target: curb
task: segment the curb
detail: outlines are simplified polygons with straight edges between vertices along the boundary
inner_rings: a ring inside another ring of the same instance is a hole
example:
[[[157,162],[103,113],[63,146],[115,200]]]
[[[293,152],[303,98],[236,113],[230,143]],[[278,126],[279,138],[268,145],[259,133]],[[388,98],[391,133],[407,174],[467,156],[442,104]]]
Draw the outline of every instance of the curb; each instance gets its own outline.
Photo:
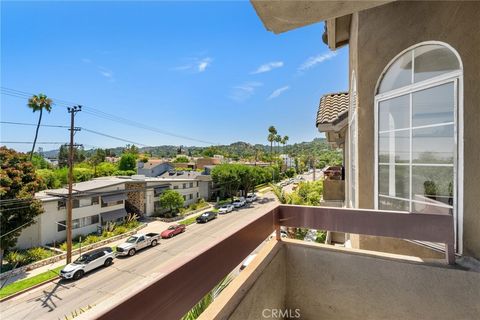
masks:
[[[54,281],[60,279],[60,276],[58,276],[53,278],[42,282],[28,288],[26,288],[22,290],[5,297],[1,298],[0,297],[0,302],[3,302],[13,298],[43,285]]]

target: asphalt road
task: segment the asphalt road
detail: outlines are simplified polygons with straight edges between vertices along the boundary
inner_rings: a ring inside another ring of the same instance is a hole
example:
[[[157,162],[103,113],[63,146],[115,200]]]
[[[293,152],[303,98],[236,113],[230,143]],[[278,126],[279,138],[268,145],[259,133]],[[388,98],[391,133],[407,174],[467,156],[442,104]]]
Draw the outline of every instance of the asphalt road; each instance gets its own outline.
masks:
[[[107,268],[100,268],[88,274],[78,281],[57,280],[4,302],[0,303],[0,316],[1,320],[12,319],[61,319],[82,308],[93,307],[97,304],[107,299],[117,299],[120,292],[125,292],[125,289],[132,290],[156,276],[162,273],[162,267],[180,257],[193,254],[203,247],[207,246],[224,235],[240,228],[271,208],[275,205],[276,201],[270,192],[248,208],[240,209],[226,215],[222,215],[207,224],[188,226],[186,232],[168,240],[162,240],[158,246],[144,249],[132,257],[120,258],[115,259],[114,264]]]

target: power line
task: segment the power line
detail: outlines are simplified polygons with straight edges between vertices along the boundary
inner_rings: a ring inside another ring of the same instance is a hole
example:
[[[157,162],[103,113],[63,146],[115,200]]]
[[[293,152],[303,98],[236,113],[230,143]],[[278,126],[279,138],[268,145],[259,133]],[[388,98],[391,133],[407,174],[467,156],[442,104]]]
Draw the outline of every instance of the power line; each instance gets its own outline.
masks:
[[[26,141],[0,141],[1,144],[32,144],[32,142]],[[45,145],[50,144],[54,145],[65,144],[65,142],[36,142],[36,144],[43,144]]]
[[[215,145],[217,143],[183,135],[172,132],[148,125],[129,119],[105,112],[93,107],[81,105],[84,109],[84,113],[100,118],[126,125],[150,131],[164,135],[170,136],[182,139],[187,140],[198,142],[206,144],[211,144]],[[33,94],[28,92],[23,91],[4,87],[1,87],[2,93],[3,94],[19,98],[26,99],[30,98]],[[74,102],[53,98],[54,104],[59,106],[68,107],[68,105],[74,105],[79,104]]]
[[[148,145],[130,140],[118,137],[104,133],[94,130],[85,128],[83,127],[77,127],[84,131],[99,135],[106,137],[124,142],[130,143],[146,147],[150,147]],[[31,123],[16,122],[6,121],[0,121],[0,123],[5,124],[17,125],[30,126],[37,126],[37,124]],[[39,125],[42,127],[63,128],[69,128],[68,126],[56,125]]]

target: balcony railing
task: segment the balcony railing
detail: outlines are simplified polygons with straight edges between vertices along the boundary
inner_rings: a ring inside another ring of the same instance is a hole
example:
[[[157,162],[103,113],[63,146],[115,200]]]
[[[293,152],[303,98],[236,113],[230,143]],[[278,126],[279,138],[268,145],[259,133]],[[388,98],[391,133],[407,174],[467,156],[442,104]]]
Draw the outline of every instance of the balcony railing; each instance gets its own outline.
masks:
[[[96,315],[97,319],[179,319],[189,310],[274,231],[277,230],[277,240],[281,242],[280,233],[280,226],[301,227],[341,232],[445,243],[447,263],[454,264],[454,239],[453,218],[447,215],[427,214],[418,214],[399,212],[338,208],[280,205],[267,212],[252,222],[195,255],[169,265],[158,279],[133,293],[122,301],[114,305],[97,305]]]

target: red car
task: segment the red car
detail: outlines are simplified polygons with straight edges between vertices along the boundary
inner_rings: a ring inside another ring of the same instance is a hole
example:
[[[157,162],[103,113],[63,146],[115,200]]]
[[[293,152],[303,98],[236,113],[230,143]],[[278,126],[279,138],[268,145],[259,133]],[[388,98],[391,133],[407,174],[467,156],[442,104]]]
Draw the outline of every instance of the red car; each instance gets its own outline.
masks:
[[[161,233],[161,237],[165,239],[166,238],[171,238],[176,235],[181,233],[185,232],[186,228],[185,225],[181,224],[176,224],[178,225],[172,225],[170,226],[165,230]]]

